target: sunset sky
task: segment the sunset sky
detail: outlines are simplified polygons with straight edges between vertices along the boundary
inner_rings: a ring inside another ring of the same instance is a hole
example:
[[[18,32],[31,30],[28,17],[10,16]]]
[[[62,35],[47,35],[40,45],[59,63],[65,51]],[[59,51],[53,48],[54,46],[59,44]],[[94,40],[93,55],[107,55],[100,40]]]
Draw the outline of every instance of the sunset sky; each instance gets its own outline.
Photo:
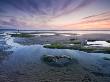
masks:
[[[13,29],[11,28],[18,29],[27,29],[46,30],[110,30],[110,0],[0,0],[0,28],[8,28]]]

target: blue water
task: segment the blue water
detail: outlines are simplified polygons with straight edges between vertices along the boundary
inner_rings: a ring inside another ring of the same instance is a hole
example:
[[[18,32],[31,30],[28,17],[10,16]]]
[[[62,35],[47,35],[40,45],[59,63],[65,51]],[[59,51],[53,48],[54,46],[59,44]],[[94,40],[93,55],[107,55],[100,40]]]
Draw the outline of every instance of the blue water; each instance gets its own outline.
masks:
[[[21,45],[13,41],[14,38],[13,38],[8,35],[6,38],[6,35],[4,40],[3,37],[4,37],[3,35],[0,39],[6,43],[1,46],[7,45],[12,47],[6,50],[7,51],[13,51],[13,53],[7,56],[2,60],[0,60],[1,61],[0,64],[0,75],[5,76],[3,78],[0,76],[0,82],[5,79],[7,78],[11,80],[13,80],[19,82],[40,82],[39,79],[42,80],[47,80],[52,79],[52,82],[56,81],[56,78],[59,79],[63,78],[64,76],[67,77],[72,77],[69,79],[75,78],[76,81],[79,81],[81,76],[82,78],[86,73],[91,75],[89,76],[94,76],[90,78],[94,79],[95,77],[95,75],[91,72],[101,73],[96,77],[100,77],[100,74],[103,74],[104,79],[106,76],[107,78],[106,80],[102,80],[102,82],[108,82],[109,79],[110,81],[110,61],[108,60],[104,60],[103,57],[105,57],[110,58],[110,54],[98,53],[88,53],[81,51],[76,50],[62,49],[52,49],[44,48],[43,45]],[[79,62],[76,64],[70,65],[69,67],[59,68],[57,68],[49,66],[42,61],[41,58],[44,55],[67,55],[72,57],[76,59]],[[101,77],[99,80],[98,78],[98,82],[100,82]],[[68,69],[71,71],[64,71]],[[57,81],[60,82],[64,82],[62,81]],[[75,77],[79,77],[79,79],[77,78]],[[65,72],[66,74],[64,74]],[[65,75],[67,74],[67,76]],[[51,76],[53,77],[50,77]]]

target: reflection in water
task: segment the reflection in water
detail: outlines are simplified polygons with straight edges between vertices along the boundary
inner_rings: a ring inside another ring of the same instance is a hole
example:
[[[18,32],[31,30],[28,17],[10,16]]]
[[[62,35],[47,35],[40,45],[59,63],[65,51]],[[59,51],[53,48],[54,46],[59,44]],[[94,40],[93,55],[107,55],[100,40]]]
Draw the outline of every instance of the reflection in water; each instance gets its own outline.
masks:
[[[93,42],[88,41],[87,44],[93,46],[101,46],[106,47],[110,47],[110,43],[109,43],[105,41],[91,41]]]
[[[49,36],[56,35],[53,33],[40,33],[36,34],[30,34],[32,35],[43,36],[41,35]]]
[[[105,57],[110,57],[110,54],[96,53],[87,53],[82,51],[65,49],[48,49],[43,47],[43,45],[36,45],[24,46],[14,42],[13,39],[15,38],[13,38],[8,35],[6,35],[4,40],[5,42],[6,43],[1,45],[3,46],[7,45],[13,47],[5,51],[13,51],[13,55],[9,55],[8,60],[4,59],[5,61],[2,62],[2,64],[0,64],[0,81],[5,82],[7,82],[7,79],[10,80],[9,82],[13,81],[18,82],[69,82],[67,81],[74,82],[86,82],[85,79],[86,80],[89,79],[89,81],[86,81],[88,82],[109,82],[110,78],[109,76],[110,74],[110,61],[106,61],[102,58]],[[77,64],[73,64],[62,68],[52,67],[46,64],[42,61],[41,62],[41,57],[44,55],[53,55],[57,56],[62,55],[66,55],[76,59],[78,62]],[[102,79],[106,77],[108,78],[106,79]],[[5,78],[2,77],[4,76]],[[101,76],[102,78],[99,77]],[[0,39],[1,41],[1,37]]]
[[[10,55],[14,52],[12,51],[6,51],[0,50],[0,63],[2,63],[2,61],[7,59],[9,55]]]
[[[4,60],[6,60],[7,59],[9,55],[13,53],[13,51],[9,51],[7,50],[11,48],[11,46],[9,45],[7,45],[6,40],[7,36],[4,32],[4,34],[1,34],[0,37],[0,63]]]
[[[23,46],[19,44],[14,42],[14,37],[11,37],[11,35],[7,35],[5,40],[7,45],[10,45],[12,47],[11,50],[16,50],[18,48],[23,47]]]

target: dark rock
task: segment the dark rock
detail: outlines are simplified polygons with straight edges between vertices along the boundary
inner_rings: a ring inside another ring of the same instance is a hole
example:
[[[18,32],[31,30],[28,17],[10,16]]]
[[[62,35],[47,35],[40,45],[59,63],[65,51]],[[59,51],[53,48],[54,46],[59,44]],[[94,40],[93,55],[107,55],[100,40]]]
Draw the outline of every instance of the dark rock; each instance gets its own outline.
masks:
[[[74,60],[70,57],[66,56],[56,56],[48,55],[44,55],[42,58],[43,61],[49,65],[54,66],[61,67],[66,66],[72,63],[73,61]]]
[[[87,75],[89,74],[85,75],[82,81],[83,82],[91,82],[92,81],[89,75]]]

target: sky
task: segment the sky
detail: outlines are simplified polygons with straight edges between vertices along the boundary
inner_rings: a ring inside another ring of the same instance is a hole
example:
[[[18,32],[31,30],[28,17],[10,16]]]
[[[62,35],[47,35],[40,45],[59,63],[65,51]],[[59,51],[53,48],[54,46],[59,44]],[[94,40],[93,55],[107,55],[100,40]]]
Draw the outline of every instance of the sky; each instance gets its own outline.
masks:
[[[110,30],[110,0],[0,0],[0,29],[8,28],[11,29],[24,29],[28,30],[28,29],[32,30],[36,29],[34,30]]]

